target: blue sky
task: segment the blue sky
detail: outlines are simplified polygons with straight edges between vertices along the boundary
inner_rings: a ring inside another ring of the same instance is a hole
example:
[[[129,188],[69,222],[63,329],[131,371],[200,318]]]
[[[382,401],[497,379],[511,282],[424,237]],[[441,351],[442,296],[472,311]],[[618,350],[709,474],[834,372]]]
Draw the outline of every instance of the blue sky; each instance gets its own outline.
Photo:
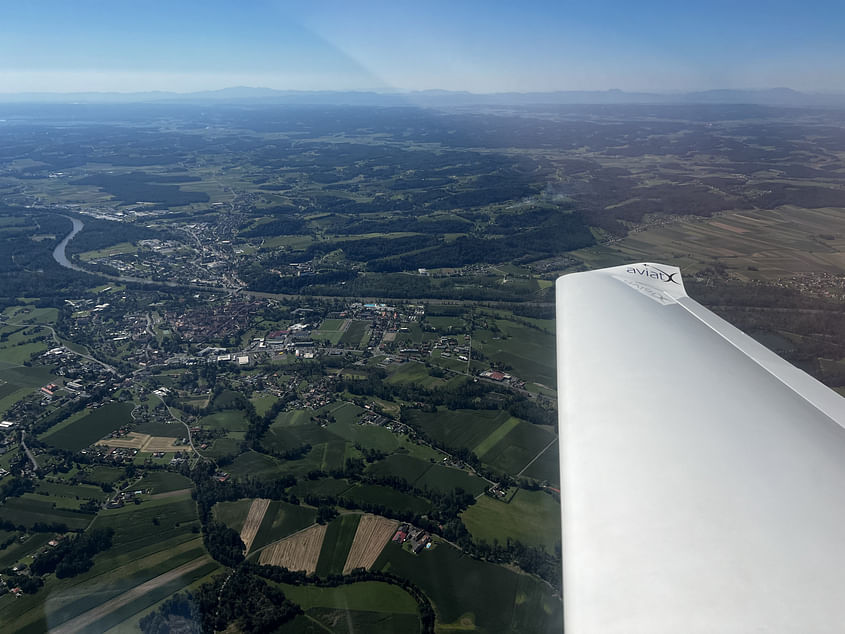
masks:
[[[785,86],[804,91],[845,92],[845,37],[845,2],[713,1],[584,0],[580,2],[441,0],[374,2],[328,2],[149,0],[33,0],[5,4],[0,25],[0,92],[46,91],[157,90],[191,91],[241,85],[303,90],[359,90],[402,91],[428,89],[468,90],[472,92],[619,89],[667,92],[719,88],[762,88]]]

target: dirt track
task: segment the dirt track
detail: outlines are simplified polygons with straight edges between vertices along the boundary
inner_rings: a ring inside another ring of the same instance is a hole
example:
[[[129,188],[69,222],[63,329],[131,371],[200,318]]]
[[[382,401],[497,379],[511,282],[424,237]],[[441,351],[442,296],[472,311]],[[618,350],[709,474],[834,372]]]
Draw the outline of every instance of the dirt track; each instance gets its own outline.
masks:
[[[55,628],[50,629],[51,634],[71,634],[90,626],[98,620],[158,587],[194,570],[204,565],[210,561],[208,557],[204,556],[156,577],[76,617],[69,620]]]

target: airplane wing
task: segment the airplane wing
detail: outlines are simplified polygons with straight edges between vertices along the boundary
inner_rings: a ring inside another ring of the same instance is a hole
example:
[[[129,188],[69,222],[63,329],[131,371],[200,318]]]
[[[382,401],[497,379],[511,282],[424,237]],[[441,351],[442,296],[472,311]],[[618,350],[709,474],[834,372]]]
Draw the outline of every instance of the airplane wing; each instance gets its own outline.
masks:
[[[678,268],[656,264],[637,264],[563,276],[556,284],[565,629],[566,633],[844,632],[845,623],[845,399],[773,353],[687,296]]]

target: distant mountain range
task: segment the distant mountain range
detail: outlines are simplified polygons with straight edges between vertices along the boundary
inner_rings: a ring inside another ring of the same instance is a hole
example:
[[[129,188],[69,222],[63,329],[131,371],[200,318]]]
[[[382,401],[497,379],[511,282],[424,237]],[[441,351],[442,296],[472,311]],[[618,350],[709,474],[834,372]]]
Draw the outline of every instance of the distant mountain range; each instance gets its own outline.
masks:
[[[618,90],[594,91],[512,92],[483,94],[460,91],[432,90],[398,93],[359,92],[351,91],[288,91],[265,88],[231,87],[220,90],[184,93],[158,91],[129,93],[105,92],[61,93],[0,93],[0,103],[197,103],[355,105],[380,106],[411,105],[429,107],[490,106],[559,104],[749,104],[798,107],[811,106],[845,107],[845,93],[805,93],[786,88],[777,88],[761,90],[712,90],[682,93],[662,93],[628,92]]]

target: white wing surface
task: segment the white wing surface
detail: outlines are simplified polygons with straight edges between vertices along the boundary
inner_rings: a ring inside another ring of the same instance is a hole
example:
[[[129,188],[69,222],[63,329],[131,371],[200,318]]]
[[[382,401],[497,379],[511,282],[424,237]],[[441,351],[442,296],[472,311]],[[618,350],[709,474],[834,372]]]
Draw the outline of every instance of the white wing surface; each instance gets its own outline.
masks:
[[[637,264],[563,276],[557,283],[557,339],[563,534],[565,627],[567,634],[731,632],[844,632],[845,623],[845,400],[686,296],[679,269],[657,264]]]

